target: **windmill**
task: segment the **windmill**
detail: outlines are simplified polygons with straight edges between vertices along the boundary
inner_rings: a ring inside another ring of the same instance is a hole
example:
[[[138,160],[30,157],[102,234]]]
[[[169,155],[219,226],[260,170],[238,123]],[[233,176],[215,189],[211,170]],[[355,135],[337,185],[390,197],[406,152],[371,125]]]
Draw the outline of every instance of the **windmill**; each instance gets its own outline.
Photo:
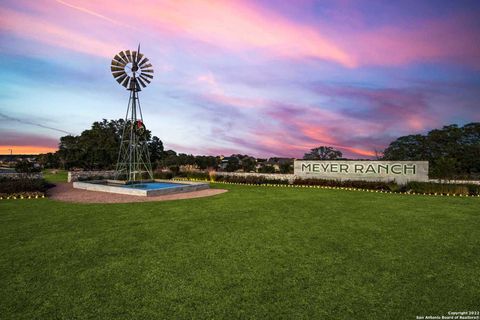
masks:
[[[116,168],[115,179],[124,178],[128,181],[134,181],[141,180],[145,177],[153,179],[152,167],[150,161],[145,127],[141,108],[138,93],[150,83],[154,72],[152,66],[149,61],[140,51],[140,44],[137,51],[132,51],[128,50],[119,52],[112,60],[111,65],[112,74],[116,81],[128,90],[130,94],[124,125],[122,132],[120,147]]]

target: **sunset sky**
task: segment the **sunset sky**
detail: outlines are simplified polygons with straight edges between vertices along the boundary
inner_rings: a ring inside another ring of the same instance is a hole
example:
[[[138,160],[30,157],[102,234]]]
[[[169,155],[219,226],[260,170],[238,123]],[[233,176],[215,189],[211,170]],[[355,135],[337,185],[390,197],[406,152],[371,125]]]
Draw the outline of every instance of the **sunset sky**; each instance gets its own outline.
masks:
[[[334,146],[350,158],[370,157],[400,135],[420,133],[454,123],[461,125],[480,120],[480,1],[298,1],[195,1],[157,1],[3,0],[0,5],[0,154],[49,152],[56,150],[60,137],[70,133],[78,135],[96,120],[124,118],[129,93],[114,80],[110,71],[110,61],[117,52],[128,49],[135,50],[140,42],[142,51],[151,61],[155,70],[155,79],[140,95],[146,127],[163,141],[166,148],[186,153],[220,155],[239,153],[265,157],[276,156],[300,157],[311,148],[322,145]]]

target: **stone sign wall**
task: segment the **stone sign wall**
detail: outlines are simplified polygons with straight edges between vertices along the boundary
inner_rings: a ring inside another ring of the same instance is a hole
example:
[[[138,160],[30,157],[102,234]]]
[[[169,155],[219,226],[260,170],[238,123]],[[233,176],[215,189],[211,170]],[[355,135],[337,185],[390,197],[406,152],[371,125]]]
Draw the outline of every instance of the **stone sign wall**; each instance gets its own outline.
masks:
[[[103,179],[113,179],[115,175],[115,171],[111,170],[107,171],[69,171],[68,174],[68,182],[74,182],[83,180],[87,180],[93,178],[97,178],[101,177]]]
[[[294,175],[300,178],[313,178],[322,179],[345,180],[382,181],[394,181],[401,184],[411,181],[428,181],[428,161],[363,161],[341,160],[295,160],[294,165]]]

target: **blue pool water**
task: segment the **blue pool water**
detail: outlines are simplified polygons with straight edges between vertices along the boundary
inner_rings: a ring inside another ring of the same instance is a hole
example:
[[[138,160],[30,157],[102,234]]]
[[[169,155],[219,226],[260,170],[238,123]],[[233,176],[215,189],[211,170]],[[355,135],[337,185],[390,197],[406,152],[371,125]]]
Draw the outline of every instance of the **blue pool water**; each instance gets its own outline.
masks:
[[[156,190],[161,189],[179,187],[184,186],[187,184],[173,183],[154,182],[150,182],[148,183],[134,184],[124,185],[121,187],[127,188],[145,190]]]

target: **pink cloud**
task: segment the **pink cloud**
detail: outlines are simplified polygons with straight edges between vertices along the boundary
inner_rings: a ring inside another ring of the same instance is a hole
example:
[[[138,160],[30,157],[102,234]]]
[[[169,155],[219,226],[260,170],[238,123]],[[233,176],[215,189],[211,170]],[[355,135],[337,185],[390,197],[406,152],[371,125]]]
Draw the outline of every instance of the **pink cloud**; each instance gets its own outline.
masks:
[[[384,131],[380,125],[364,120],[359,120],[317,107],[307,106],[293,106],[279,104],[268,100],[261,109],[257,110],[258,114],[251,116],[244,114],[244,119],[238,123],[233,123],[234,127],[229,130],[219,130],[223,140],[230,142],[232,148],[238,152],[247,153],[259,156],[263,155],[297,157],[301,157],[312,148],[322,145],[328,145],[340,149],[346,156],[363,157],[373,157],[375,149],[384,149],[370,142],[371,135]],[[230,104],[235,109],[246,110],[241,106]],[[246,128],[244,123],[250,123]]]
[[[272,12],[244,1],[215,1],[209,2],[195,0],[186,2],[180,1],[142,2],[133,13],[138,19],[146,19],[147,23],[161,30],[167,29],[178,34],[229,48],[234,50],[257,49],[288,57],[312,57],[336,62],[351,67],[355,65],[353,58],[332,41],[311,27],[292,22]]]
[[[261,107],[265,105],[266,101],[265,99],[255,98],[247,98],[230,96],[222,93],[208,94],[204,95],[205,99],[214,103],[222,105],[228,105],[239,108],[254,108]]]
[[[376,89],[357,87],[334,87],[320,86],[315,89],[321,96],[327,96],[337,99],[347,99],[353,101],[352,107],[342,110],[341,114],[355,119],[355,130],[361,127],[360,120],[378,124],[376,125],[377,130],[401,132],[416,132],[433,127],[441,123],[441,115],[436,112],[432,112],[433,107],[430,106],[428,88],[419,89],[411,88],[396,89],[390,88],[380,88]]]
[[[92,16],[106,21],[114,24],[120,26],[131,28],[129,25],[111,18],[102,14],[96,12],[85,8],[85,7],[75,5],[65,1],[59,0],[54,0],[58,3],[70,8],[87,14]]]
[[[21,133],[10,131],[4,131],[0,133],[0,154],[9,154],[11,149],[14,154],[34,154],[50,152],[54,152],[58,149],[58,145],[59,141],[58,139],[47,136],[35,134],[29,134]]]
[[[81,32],[61,25],[57,23],[48,21],[44,18],[4,8],[0,8],[0,15],[1,19],[0,28],[1,32],[6,32],[47,44],[52,46],[59,47],[86,54],[111,58],[112,54],[118,51],[120,44],[114,42],[96,39]]]
[[[271,9],[246,1],[176,1],[172,0],[152,1],[144,0],[136,1],[134,9],[131,5],[122,5],[115,1],[82,2],[77,0],[56,0],[55,2],[29,1],[19,2],[28,10],[16,11],[1,8],[1,29],[23,37],[83,53],[109,57],[124,46],[119,35],[127,39],[143,38],[147,35],[161,41],[182,39],[195,48],[195,42],[201,42],[239,52],[245,52],[253,55],[259,52],[292,59],[306,59],[313,58],[334,62],[347,67],[356,67],[364,65],[401,65],[419,61],[429,61],[446,60],[480,67],[480,35],[477,31],[476,18],[469,14],[448,16],[441,19],[418,20],[408,25],[395,26],[385,25],[373,28],[357,21],[362,19],[358,12],[350,12],[348,16],[351,22],[347,25],[336,22],[321,22],[315,26],[288,19]]]
[[[112,48],[107,40],[98,38],[101,33],[105,34],[105,23],[118,27],[124,27],[121,33],[130,38],[138,37],[138,32],[152,33],[161,40],[174,37],[182,37],[238,51],[259,50],[276,55],[293,58],[311,57],[335,62],[352,68],[356,63],[353,58],[333,41],[314,28],[290,21],[275,13],[244,1],[214,1],[208,2],[196,0],[188,1],[137,1],[134,8],[130,5],[121,5],[116,1],[107,1],[83,3],[78,1],[69,1],[57,0],[53,3],[23,2],[23,6],[30,9],[32,13],[20,12],[4,9],[2,16],[6,23],[3,29],[28,38],[85,53],[110,54],[117,51],[120,46]],[[90,22],[89,28],[97,28],[94,36],[89,29],[89,36],[85,35],[85,30],[74,31],[77,26],[83,25],[86,19]],[[108,32],[112,34],[111,27]]]
[[[428,62],[449,61],[461,64],[469,64],[480,68],[480,35],[476,26],[479,18],[468,14],[424,20],[419,20],[412,24],[399,26],[387,25],[369,30],[365,28],[345,34],[336,36],[357,60],[359,65],[402,65],[414,62]]]
[[[469,14],[419,20],[409,25],[394,26],[386,25],[374,28],[353,22],[348,29],[341,25],[321,23],[313,26],[286,19],[273,11],[246,1],[219,1],[207,2],[198,0],[185,2],[177,1],[163,1],[155,3],[144,1],[133,14],[139,20],[146,17],[146,23],[164,35],[166,30],[178,35],[239,51],[260,50],[284,57],[295,58],[316,58],[335,62],[348,67],[354,67],[364,65],[401,65],[418,61],[447,60],[479,66],[480,54],[480,36],[475,26],[477,18]],[[351,19],[361,19],[357,12]],[[119,9],[118,14],[123,14]]]

